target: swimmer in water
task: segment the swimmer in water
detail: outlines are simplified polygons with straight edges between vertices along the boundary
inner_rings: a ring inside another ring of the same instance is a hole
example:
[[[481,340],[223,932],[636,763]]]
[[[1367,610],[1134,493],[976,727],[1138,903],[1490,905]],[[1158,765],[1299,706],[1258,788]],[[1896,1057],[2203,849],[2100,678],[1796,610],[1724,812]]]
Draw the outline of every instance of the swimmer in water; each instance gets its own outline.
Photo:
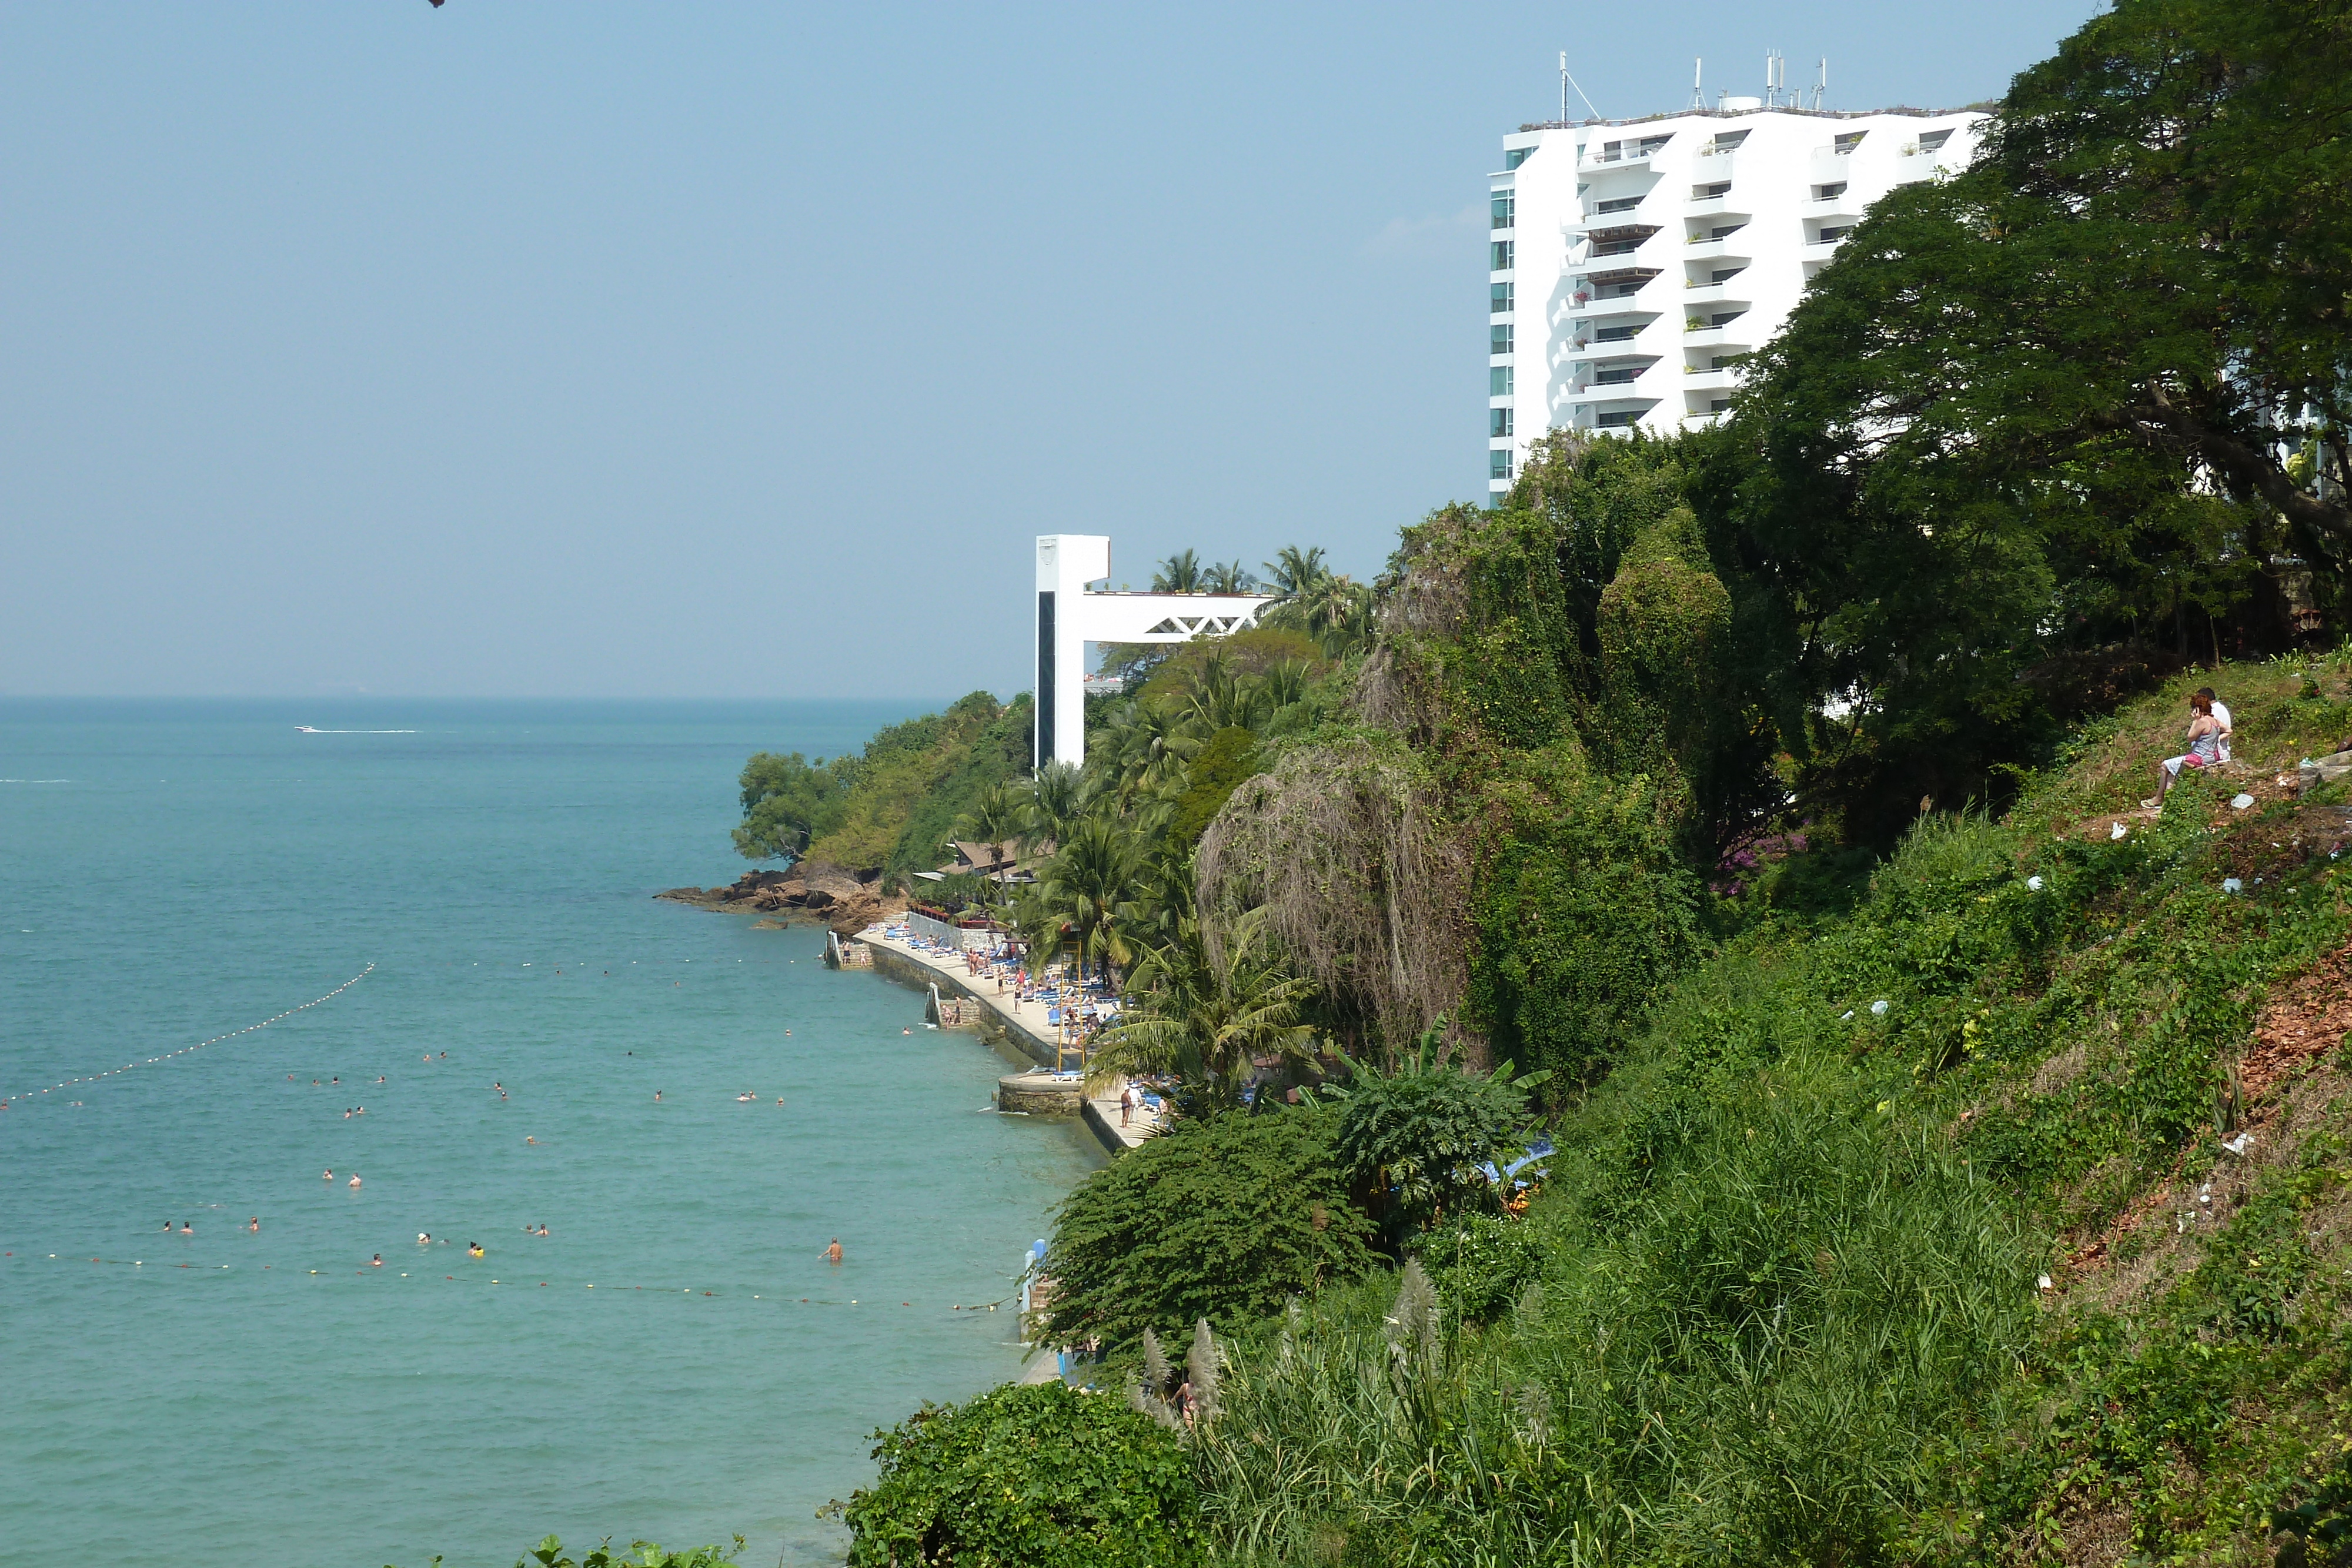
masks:
[[[823,1255],[831,1265],[838,1266],[843,1260],[843,1249],[836,1236],[832,1241]]]
[[[418,1245],[429,1245],[431,1239],[428,1233],[420,1232],[416,1239]]]
[[[468,1249],[468,1254],[470,1258],[479,1259],[485,1256],[485,1249],[478,1243],[469,1243]]]
[[[331,1168],[322,1171],[322,1180],[331,1181],[333,1173]]]
[[[663,1096],[661,1092],[656,1090],[654,1094],[653,1098],[655,1102],[658,1103],[662,1101]]]
[[[183,1235],[193,1236],[193,1227],[191,1222],[184,1222],[179,1232]]]
[[[257,1216],[251,1218],[248,1227],[249,1231],[257,1234],[260,1227]]]
[[[354,1174],[350,1179],[348,1186],[352,1189],[355,1190],[360,1188],[362,1185],[362,1178]]]
[[[381,1084],[387,1082],[387,1078],[383,1075],[380,1075],[376,1082]]]
[[[527,1135],[526,1140],[527,1145],[535,1145],[536,1141],[535,1136]]]
[[[171,1222],[167,1219],[163,1225],[162,1228],[163,1232],[170,1233],[173,1228]]]
[[[550,1236],[547,1227],[542,1223],[539,1225],[536,1234],[542,1238]]]
[[[371,1266],[379,1268],[383,1266],[383,1261],[380,1253],[372,1256]]]

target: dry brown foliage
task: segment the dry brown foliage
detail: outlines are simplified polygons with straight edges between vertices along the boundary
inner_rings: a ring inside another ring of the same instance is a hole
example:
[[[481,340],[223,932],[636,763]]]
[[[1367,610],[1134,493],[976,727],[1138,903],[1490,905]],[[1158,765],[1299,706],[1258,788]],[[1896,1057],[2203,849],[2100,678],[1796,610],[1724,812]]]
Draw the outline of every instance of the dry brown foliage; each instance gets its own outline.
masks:
[[[1402,1047],[1442,1015],[1457,1019],[1466,984],[1468,856],[1439,823],[1425,785],[1409,761],[1360,738],[1292,750],[1269,772],[1244,781],[1204,833],[1195,862],[1202,909],[1264,907],[1272,931],[1297,971],[1367,1023],[1387,1051]]]

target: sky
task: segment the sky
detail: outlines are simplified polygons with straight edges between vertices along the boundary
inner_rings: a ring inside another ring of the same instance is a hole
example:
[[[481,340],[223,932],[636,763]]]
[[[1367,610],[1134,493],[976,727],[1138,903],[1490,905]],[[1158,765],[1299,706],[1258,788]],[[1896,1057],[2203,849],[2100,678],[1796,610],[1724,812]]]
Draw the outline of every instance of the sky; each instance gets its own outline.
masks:
[[[1612,6],[1364,5],[969,7],[302,0],[285,4],[11,5],[0,15],[0,695],[887,696],[1026,686],[1035,534],[1109,534],[1115,579],[1142,583],[1172,549],[1255,565],[1286,543],[1317,544],[1360,578],[1378,572],[1402,525],[1485,490],[1486,180],[1508,131],[1559,113],[1558,51],[1604,116],[1678,110],[1701,57],[1708,91],[1759,92],[1769,47],[1805,81],[1825,54],[1833,110],[1986,100],[2099,8],[2092,0],[1813,0]]]

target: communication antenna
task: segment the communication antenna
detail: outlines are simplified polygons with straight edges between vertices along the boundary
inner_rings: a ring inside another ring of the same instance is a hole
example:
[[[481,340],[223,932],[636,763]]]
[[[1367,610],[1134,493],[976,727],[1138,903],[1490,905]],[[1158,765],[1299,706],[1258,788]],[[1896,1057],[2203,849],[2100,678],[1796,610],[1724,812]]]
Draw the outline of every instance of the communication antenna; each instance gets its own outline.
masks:
[[[1764,106],[1768,109],[1774,107],[1774,96],[1775,85],[1774,69],[1775,58],[1771,52],[1768,51],[1765,60]]]
[[[1826,60],[1825,57],[1820,60],[1818,83],[1815,91],[1813,107],[1818,112],[1825,107],[1826,81]]]
[[[1568,89],[1572,87],[1580,99],[1585,105],[1593,119],[1598,120],[1605,119],[1584,93],[1569,70],[1567,54],[1564,50],[1559,53],[1559,72],[1562,83],[1560,120],[1564,125],[1567,121],[1566,105]]]
[[[1694,88],[1691,108],[1695,110],[1704,110],[1705,105],[1702,83],[1703,76],[1703,57],[1695,57]]]

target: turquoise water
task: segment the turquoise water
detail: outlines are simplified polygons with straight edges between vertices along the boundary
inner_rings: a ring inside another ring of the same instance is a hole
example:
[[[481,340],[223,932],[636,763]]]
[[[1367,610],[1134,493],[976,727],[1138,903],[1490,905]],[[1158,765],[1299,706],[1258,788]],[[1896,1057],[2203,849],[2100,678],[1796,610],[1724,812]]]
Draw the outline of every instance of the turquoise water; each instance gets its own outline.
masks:
[[[732,880],[733,774],[757,747],[836,753],[910,710],[907,705],[405,705],[377,700],[265,704],[0,703],[0,1095],[141,1061],[276,1015],[376,967],[348,991],[268,1028],[0,1112],[0,1562],[151,1561],[201,1565],[506,1563],[542,1533],[687,1543],[747,1535],[746,1563],[838,1562],[842,1537],[814,1511],[870,1477],[870,1429],[1017,1372],[1013,1314],[950,1309],[1000,1299],[1055,1200],[1098,1158],[1072,1128],[986,1111],[1000,1060],[969,1037],[923,1030],[915,993],[819,963],[821,936],[651,901],[659,887]],[[301,735],[294,727],[415,733]]]

